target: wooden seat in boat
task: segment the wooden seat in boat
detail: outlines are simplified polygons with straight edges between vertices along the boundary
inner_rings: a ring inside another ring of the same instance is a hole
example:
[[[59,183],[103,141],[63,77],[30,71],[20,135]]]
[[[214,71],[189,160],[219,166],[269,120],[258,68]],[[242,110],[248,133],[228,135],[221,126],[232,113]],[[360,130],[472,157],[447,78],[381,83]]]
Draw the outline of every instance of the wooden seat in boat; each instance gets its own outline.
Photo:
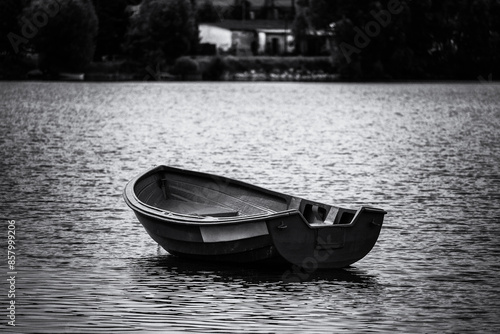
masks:
[[[233,209],[219,206],[202,203],[186,201],[177,200],[173,199],[169,199],[157,206],[165,210],[171,211],[175,213],[192,215],[201,216],[224,217],[229,217],[238,216],[239,212]]]

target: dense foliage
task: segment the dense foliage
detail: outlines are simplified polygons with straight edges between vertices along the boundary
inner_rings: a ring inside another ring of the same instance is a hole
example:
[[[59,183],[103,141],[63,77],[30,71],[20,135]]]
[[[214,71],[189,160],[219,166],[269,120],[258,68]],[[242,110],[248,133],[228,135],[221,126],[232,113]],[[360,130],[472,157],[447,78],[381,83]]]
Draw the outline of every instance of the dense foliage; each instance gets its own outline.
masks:
[[[198,22],[216,22],[227,19],[294,19],[293,32],[296,38],[296,53],[301,54],[303,45],[315,37],[327,35],[332,51],[331,55],[336,69],[345,79],[363,80],[406,79],[497,79],[500,75],[500,0],[301,0],[279,1],[243,0],[222,1],[206,0],[0,0],[0,77],[6,77],[5,72],[25,71],[15,66],[25,63],[31,54],[40,53],[42,69],[53,71],[82,71],[91,60],[97,61],[115,59],[133,60],[139,66],[159,66],[163,64],[173,64],[178,57],[196,54],[199,41]]]
[[[144,0],[141,5],[138,11],[131,19],[130,25],[128,30],[125,48],[130,57],[138,61],[157,64],[165,61],[170,64],[177,58],[183,55],[189,54],[198,45],[198,30],[191,2],[187,0]]]
[[[14,53],[15,49],[10,41],[13,41],[16,46],[16,41],[17,36],[21,37],[20,28],[18,24],[18,18],[21,14],[23,10],[24,6],[22,1],[16,0],[0,0],[0,53]]]
[[[340,71],[347,78],[361,79],[406,78],[443,78],[476,79],[480,76],[500,75],[500,1],[494,0],[424,0],[420,1],[400,0],[380,0],[376,1],[354,0],[298,0],[301,15],[305,16],[310,28],[314,30],[333,30],[338,51],[336,61]],[[296,25],[303,25],[305,20],[296,21]]]
[[[199,6],[198,4],[197,13],[197,18],[198,22],[220,22],[222,18],[223,12],[223,11],[220,7],[216,7],[211,0],[204,0]]]
[[[119,56],[123,54],[122,46],[128,26],[129,18],[128,6],[134,3],[129,0],[115,0],[111,1],[107,0],[93,0],[99,23],[99,30],[96,41],[95,59],[100,60],[104,58],[111,58],[114,56]]]
[[[92,59],[94,51],[94,39],[97,33],[97,19],[92,4],[85,0],[74,1],[66,0],[54,0],[50,1],[34,0],[24,9],[21,21],[23,37],[28,39],[35,52],[40,53],[40,69],[55,73],[63,71],[72,72],[82,72]]]

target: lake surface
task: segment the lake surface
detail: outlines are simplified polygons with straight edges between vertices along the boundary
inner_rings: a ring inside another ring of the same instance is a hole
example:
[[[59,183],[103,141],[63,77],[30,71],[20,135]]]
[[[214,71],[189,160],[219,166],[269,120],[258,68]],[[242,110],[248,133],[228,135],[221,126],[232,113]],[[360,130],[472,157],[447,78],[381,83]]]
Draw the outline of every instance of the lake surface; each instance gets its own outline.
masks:
[[[1,273],[1,332],[82,333],[142,332],[163,331],[281,333],[301,332],[316,333],[404,332],[431,333],[499,332],[500,323],[500,85],[475,83],[407,84],[279,83],[74,83],[0,82],[0,203],[2,264]],[[284,280],[284,270],[253,267],[236,267],[182,261],[166,253],[149,237],[120,196],[127,181],[146,169],[160,164],[220,174],[293,195],[351,208],[368,204],[388,211],[378,243],[366,258],[343,270],[314,272],[299,281]],[[8,220],[16,220],[16,327],[8,326],[7,238]]]

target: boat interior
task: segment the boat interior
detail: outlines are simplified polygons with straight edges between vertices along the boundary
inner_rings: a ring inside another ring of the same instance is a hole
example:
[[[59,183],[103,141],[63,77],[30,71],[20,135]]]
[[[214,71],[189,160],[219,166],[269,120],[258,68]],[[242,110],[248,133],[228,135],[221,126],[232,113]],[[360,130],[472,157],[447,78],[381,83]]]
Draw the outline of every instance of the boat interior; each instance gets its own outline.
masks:
[[[294,209],[298,210],[311,225],[330,224],[349,224],[357,211],[345,209],[310,201],[275,192],[230,179],[206,174],[166,168],[142,177],[136,182],[134,190],[139,201],[149,206],[183,215],[203,217],[232,217],[268,214]]]

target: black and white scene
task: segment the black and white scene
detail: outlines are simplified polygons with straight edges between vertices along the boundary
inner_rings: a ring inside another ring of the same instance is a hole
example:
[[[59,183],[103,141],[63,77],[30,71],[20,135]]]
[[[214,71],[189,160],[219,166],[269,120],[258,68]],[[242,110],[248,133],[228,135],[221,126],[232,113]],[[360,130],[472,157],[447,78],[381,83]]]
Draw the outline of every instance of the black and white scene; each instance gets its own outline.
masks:
[[[495,333],[500,332],[500,18],[500,0],[0,0],[0,332],[17,334],[172,333]]]

